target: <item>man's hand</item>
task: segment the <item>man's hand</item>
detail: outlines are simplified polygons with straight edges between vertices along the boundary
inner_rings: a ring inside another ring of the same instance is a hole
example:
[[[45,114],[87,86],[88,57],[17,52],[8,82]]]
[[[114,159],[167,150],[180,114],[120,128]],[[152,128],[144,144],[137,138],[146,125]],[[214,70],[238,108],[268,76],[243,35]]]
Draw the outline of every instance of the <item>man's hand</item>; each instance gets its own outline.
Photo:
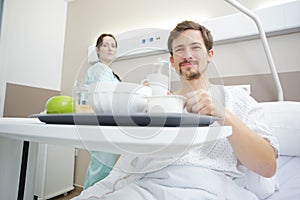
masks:
[[[212,98],[211,94],[207,91],[202,89],[199,90],[190,92],[184,95],[187,99],[186,98],[185,105],[186,109],[188,112],[200,114],[205,115],[209,115],[218,117],[223,118],[225,114],[225,109],[219,102]]]

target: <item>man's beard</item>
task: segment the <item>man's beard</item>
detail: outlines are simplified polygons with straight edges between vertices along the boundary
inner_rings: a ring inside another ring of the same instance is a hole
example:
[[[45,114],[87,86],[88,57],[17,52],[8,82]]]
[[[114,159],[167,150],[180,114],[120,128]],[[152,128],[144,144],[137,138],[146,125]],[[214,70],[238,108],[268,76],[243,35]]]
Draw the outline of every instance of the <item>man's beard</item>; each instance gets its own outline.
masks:
[[[199,79],[202,75],[207,69],[208,67],[208,62],[205,68],[201,71],[196,67],[194,67],[194,66],[198,66],[199,68],[199,63],[197,62],[192,63],[194,64],[193,66],[188,69],[182,70],[184,68],[180,67],[179,69],[180,75],[186,79],[187,80],[194,80]]]
[[[183,73],[182,68],[180,68],[180,72],[181,76],[182,76],[187,80],[193,80],[197,79],[201,77],[201,73],[197,70],[189,69],[184,71],[186,72],[184,72]]]

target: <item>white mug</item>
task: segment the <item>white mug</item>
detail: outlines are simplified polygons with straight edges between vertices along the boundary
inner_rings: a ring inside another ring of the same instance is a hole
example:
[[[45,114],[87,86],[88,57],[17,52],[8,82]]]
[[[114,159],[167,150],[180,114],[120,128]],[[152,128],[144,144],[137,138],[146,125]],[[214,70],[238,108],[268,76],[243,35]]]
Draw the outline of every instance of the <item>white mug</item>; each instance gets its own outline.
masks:
[[[150,96],[146,98],[148,99],[147,106],[147,112],[150,113],[182,113],[184,108],[184,102],[186,98],[182,96],[178,95],[164,95],[162,96]]]
[[[147,85],[152,89],[152,95],[154,96],[167,95],[168,91],[168,76],[162,74],[154,73],[152,74],[148,74],[146,78],[147,79],[142,80],[142,84],[145,84],[147,81]]]

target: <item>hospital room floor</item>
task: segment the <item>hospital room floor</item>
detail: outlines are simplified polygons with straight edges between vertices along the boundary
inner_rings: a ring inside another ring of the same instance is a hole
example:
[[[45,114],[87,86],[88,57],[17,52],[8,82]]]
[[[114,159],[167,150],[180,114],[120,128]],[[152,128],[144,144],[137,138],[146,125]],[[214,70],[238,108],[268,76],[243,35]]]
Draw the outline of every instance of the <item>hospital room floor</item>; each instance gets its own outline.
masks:
[[[50,199],[48,200],[68,200],[74,197],[79,195],[82,190],[82,188],[76,187],[75,188],[73,191],[69,192],[68,192],[66,196],[65,195],[61,195]]]

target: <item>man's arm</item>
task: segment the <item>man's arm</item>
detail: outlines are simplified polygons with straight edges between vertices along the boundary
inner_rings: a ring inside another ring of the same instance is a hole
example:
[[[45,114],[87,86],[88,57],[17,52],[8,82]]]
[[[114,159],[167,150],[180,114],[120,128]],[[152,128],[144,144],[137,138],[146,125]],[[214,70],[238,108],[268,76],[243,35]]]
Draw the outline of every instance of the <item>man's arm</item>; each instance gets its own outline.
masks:
[[[220,117],[224,119],[223,125],[232,126],[232,135],[228,137],[228,139],[237,157],[244,166],[253,171],[265,177],[270,177],[274,175],[276,171],[276,153],[270,143],[266,140],[253,131],[237,117],[227,110],[222,106],[214,101],[214,105],[211,96],[206,90],[197,90],[189,93],[185,95],[187,98],[185,105],[188,112],[196,113],[206,115],[210,115]]]
[[[275,174],[276,170],[276,153],[270,143],[261,137],[249,128],[239,119],[227,110],[225,112],[224,125],[232,126],[232,135],[228,137],[228,139],[236,155],[242,164],[253,171],[265,177],[271,177]]]

